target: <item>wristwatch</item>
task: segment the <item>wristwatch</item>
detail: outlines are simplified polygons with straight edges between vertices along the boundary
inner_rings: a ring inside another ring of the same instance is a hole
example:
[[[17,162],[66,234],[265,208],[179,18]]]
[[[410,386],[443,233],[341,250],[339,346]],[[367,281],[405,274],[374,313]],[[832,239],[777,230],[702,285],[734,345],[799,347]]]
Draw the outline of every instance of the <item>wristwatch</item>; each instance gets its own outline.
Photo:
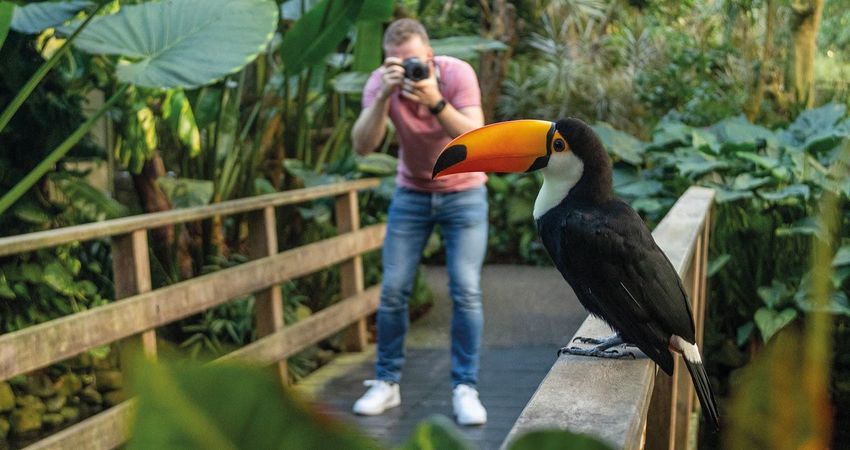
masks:
[[[440,113],[445,107],[447,103],[445,99],[441,99],[441,100],[437,102],[434,106],[429,108],[430,112],[434,115],[436,115]]]

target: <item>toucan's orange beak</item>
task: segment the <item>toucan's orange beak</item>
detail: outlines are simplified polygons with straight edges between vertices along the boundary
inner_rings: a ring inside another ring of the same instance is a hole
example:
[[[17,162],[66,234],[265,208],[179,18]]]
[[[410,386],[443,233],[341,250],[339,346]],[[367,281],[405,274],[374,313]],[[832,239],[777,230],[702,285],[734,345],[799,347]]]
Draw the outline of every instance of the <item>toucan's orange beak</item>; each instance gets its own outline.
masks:
[[[442,152],[435,163],[432,176],[436,178],[451,174],[469,172],[528,172],[542,168],[547,165],[552,146],[553,139],[557,132],[554,122],[535,120],[515,120],[488,125],[468,132],[452,140]]]

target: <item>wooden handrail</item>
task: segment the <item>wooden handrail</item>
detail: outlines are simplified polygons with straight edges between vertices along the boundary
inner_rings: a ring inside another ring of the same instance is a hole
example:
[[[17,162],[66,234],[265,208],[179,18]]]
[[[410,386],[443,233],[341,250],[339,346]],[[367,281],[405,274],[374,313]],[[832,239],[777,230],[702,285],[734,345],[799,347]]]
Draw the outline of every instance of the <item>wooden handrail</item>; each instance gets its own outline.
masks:
[[[22,329],[12,333],[0,335],[0,381],[64,360],[93,347],[106,344],[186,317],[216,306],[230,300],[322,269],[344,261],[356,255],[380,248],[385,230],[384,225],[374,225],[367,228],[318,242],[144,293],[103,306]]]
[[[295,204],[375,187],[380,183],[378,179],[371,178],[344,182],[227,201],[206,206],[174,210],[133,216],[15,236],[0,238],[0,256],[20,253],[77,241],[83,241],[129,233],[139,230],[147,229],[211,218],[216,216],[242,213],[272,207]]]
[[[225,202],[214,205],[142,215],[25,235],[0,238],[0,257],[72,242],[111,237],[115,278],[116,302],[0,336],[0,381],[73,357],[93,347],[140,336],[144,353],[150,358],[156,358],[156,328],[248,294],[255,294],[258,340],[219,360],[235,360],[257,364],[276,364],[282,383],[287,379],[285,358],[333,334],[350,328],[355,350],[365,345],[365,317],[377,309],[379,294],[378,287],[364,288],[361,254],[381,248],[386,229],[383,224],[360,228],[357,191],[377,186],[380,180],[364,179]],[[249,262],[151,291],[147,236],[149,229],[212,217],[246,212],[249,229]],[[338,236],[278,253],[275,207],[323,198],[335,196]],[[342,300],[289,327],[284,326],[279,284],[333,266],[341,265]],[[129,400],[33,444],[30,448],[114,448],[127,440],[129,421],[135,410],[135,400]]]
[[[649,359],[642,355],[633,360],[618,360],[562,355],[554,364],[518,418],[505,441],[504,448],[520,435],[535,429],[554,428],[589,434],[602,439],[618,449],[636,449],[683,448],[691,431],[688,427],[689,416],[698,405],[695,401],[691,382],[679,356],[675,360],[674,376],[668,376]],[[677,202],[653,232],[653,236],[681,277],[692,303],[699,341],[701,345],[705,300],[706,262],[714,191],[692,186]],[[588,317],[574,336],[602,338],[613,332],[599,319]]]

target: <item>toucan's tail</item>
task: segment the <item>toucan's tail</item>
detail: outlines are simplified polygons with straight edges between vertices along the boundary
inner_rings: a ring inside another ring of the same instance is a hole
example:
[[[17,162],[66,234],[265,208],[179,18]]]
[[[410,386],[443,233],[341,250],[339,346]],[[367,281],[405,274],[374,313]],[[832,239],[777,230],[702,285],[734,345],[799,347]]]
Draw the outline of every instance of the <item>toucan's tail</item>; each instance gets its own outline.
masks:
[[[714,427],[715,431],[719,430],[719,416],[715,399],[704,367],[701,362],[690,362],[688,358],[684,358],[685,363],[689,371],[704,414],[705,413]]]

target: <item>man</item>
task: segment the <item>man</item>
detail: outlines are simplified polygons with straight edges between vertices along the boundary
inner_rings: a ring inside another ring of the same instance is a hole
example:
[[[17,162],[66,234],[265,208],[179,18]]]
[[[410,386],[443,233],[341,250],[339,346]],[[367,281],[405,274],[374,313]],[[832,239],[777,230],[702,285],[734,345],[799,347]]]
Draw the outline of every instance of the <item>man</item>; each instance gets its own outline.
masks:
[[[358,153],[365,154],[379,146],[385,135],[388,117],[394,123],[400,145],[397,187],[391,203],[383,252],[383,278],[380,303],[377,315],[377,344],[376,379],[365,382],[371,387],[353,406],[354,413],[376,415],[400,404],[399,385],[404,357],[404,339],[408,325],[408,301],[422,252],[435,225],[439,225],[445,245],[453,309],[451,328],[451,353],[454,413],[462,426],[486,423],[486,411],[480,402],[476,388],[483,321],[480,286],[480,274],[487,243],[487,217],[486,174],[480,173],[451,175],[437,180],[431,180],[432,169],[440,151],[452,138],[483,125],[483,114],[480,104],[480,90],[474,70],[466,62],[447,56],[434,56],[424,27],[413,19],[401,19],[392,23],[385,32],[383,45],[386,56],[383,66],[373,72],[364,89],[363,109],[352,130],[353,145]],[[404,61],[414,57],[427,65],[429,74],[425,79],[414,81],[405,76]]]

